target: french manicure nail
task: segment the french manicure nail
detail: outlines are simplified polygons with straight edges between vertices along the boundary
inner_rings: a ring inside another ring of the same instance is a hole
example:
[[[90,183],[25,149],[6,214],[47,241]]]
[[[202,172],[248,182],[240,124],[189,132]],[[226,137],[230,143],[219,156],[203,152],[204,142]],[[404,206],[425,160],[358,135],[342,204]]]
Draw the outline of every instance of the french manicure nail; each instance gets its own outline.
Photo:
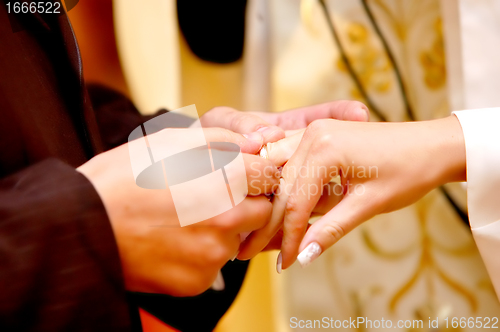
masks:
[[[231,261],[234,261],[237,257],[240,251],[238,250],[234,256],[234,257],[231,258]]]
[[[304,268],[313,262],[321,253],[321,248],[317,242],[311,242],[297,257],[297,259],[302,267]]]
[[[277,262],[276,269],[278,274],[281,274],[282,272],[282,253],[280,252],[277,258]]]

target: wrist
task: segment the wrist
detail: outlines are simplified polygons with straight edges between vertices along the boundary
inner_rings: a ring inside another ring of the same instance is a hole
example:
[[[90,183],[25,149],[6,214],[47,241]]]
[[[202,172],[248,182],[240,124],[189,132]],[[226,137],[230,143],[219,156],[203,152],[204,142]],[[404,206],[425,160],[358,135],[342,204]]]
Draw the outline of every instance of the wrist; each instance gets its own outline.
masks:
[[[451,182],[466,181],[466,164],[465,141],[461,126],[456,116],[452,115],[449,117],[433,121],[434,135],[431,135],[431,139],[435,141],[434,159],[437,170],[435,180],[435,187]]]

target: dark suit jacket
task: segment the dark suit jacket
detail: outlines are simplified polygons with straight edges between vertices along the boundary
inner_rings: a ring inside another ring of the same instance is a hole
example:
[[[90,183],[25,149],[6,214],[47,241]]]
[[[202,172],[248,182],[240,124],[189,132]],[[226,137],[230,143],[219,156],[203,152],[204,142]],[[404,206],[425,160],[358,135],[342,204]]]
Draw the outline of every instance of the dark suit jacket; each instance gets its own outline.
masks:
[[[114,236],[102,202],[90,182],[74,169],[95,155],[125,142],[130,131],[145,120],[130,102],[120,95],[100,87],[87,87],[83,79],[81,61],[76,40],[66,15],[7,14],[5,4],[0,1],[0,267],[0,331],[129,331],[134,327],[140,329],[137,311],[138,305],[173,326],[184,331],[200,331],[211,330],[234,299],[243,279],[247,265],[243,263],[229,264],[223,269],[227,288],[222,292],[209,291],[197,297],[180,299],[158,294],[126,293]]]

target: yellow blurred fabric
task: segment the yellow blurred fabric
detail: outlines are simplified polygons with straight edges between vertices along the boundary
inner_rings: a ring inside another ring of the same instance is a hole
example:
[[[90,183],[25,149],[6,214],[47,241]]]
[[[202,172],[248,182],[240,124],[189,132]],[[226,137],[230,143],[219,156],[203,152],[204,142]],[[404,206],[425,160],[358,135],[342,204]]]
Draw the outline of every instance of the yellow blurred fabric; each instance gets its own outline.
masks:
[[[258,331],[267,332],[276,331],[274,319],[277,315],[275,313],[276,308],[273,301],[273,289],[271,286],[271,271],[270,267],[275,262],[276,256],[276,252],[271,252],[259,255],[251,261],[247,275],[239,294],[232,306],[220,322],[215,331],[218,332],[231,332],[235,331],[244,332],[251,332]]]

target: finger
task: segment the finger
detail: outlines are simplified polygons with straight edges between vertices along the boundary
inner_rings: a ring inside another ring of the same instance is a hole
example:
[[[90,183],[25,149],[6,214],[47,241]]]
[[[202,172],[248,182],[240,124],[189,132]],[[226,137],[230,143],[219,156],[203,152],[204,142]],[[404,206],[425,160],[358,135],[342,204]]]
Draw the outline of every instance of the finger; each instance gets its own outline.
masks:
[[[257,154],[262,147],[263,143],[263,136],[259,133],[252,133],[248,135],[243,135],[224,128],[204,128],[203,131],[207,142],[228,142],[237,144],[240,148],[242,153],[252,154]]]
[[[343,193],[343,189],[344,189],[342,185],[337,183],[332,182],[323,187],[323,191],[321,197],[316,205],[313,210],[312,216],[323,215],[327,213],[337,205],[341,201],[344,196]]]
[[[263,250],[278,232],[281,229],[287,197],[279,188],[279,194],[275,195],[272,204],[272,211],[269,223],[265,226],[251,233],[241,245],[238,257],[239,260],[247,260],[254,257]],[[281,178],[280,188],[284,186],[285,181]],[[277,247],[281,247],[281,244]]]
[[[244,259],[249,259],[254,257],[258,252],[263,251],[278,249],[282,247],[283,230],[281,222],[277,223],[270,222],[267,227],[258,230],[251,234],[249,239],[240,249],[240,254],[239,258]],[[343,196],[343,189],[341,185],[336,183],[330,183],[324,187],[322,195],[317,204],[314,208],[311,216],[318,215],[324,215],[340,202]],[[273,212],[277,212],[279,210],[283,211],[286,204],[286,200],[283,200],[282,208],[280,209],[273,207]],[[272,239],[266,245],[266,239],[270,238]],[[308,228],[311,226],[309,223],[305,226]],[[279,203],[273,202],[274,206]],[[253,241],[249,241],[253,237]],[[263,245],[264,247],[260,249]]]
[[[268,154],[268,158],[276,165],[280,166],[285,164],[293,155],[296,151],[302,139],[304,133],[304,129],[295,134],[285,138],[273,143],[268,143],[266,146]]]
[[[325,176],[318,171],[315,166],[308,163],[303,165],[298,174],[298,176],[289,195],[286,205],[283,226],[282,259],[282,267],[285,269],[292,265],[297,256],[300,243],[305,233],[307,224],[313,210],[321,196],[325,183],[331,180]],[[305,160],[312,160],[309,157]]]
[[[351,121],[369,121],[369,110],[362,102],[341,100],[300,108],[288,111],[282,114],[282,120],[285,124],[290,121],[286,121],[288,117],[294,118],[302,116],[306,126],[318,119],[333,119]],[[289,129],[297,129],[280,126],[286,130]]]
[[[369,120],[369,110],[363,103],[355,101],[341,100],[342,101],[337,101],[325,103],[313,106],[307,108],[307,112],[305,112],[305,122],[308,124],[318,119],[324,119],[328,118],[349,121],[360,121],[365,122]]]
[[[205,114],[200,120],[203,127],[222,127],[241,134],[248,134],[256,132],[262,134],[264,144],[268,142],[273,142],[285,137],[284,130],[275,125],[270,123],[254,113],[241,112],[229,107],[216,107]]]
[[[238,243],[240,243],[240,239],[239,234],[251,232],[266,226],[270,219],[272,210],[272,203],[264,196],[258,196],[256,197],[248,197],[234,208],[219,216],[219,220],[224,220],[231,233],[237,235]]]
[[[190,228],[203,230],[208,227],[220,229],[221,241],[233,241],[236,245],[236,249],[232,252],[231,259],[241,243],[240,233],[249,233],[266,226],[270,219],[272,208],[272,203],[264,196],[257,196],[255,197],[246,197],[241,203],[219,215],[195,224],[185,226]]]
[[[280,229],[264,248],[262,251],[277,250],[281,248],[282,239],[283,233],[282,229]]]
[[[304,267],[308,265],[318,257],[328,248],[337,242],[344,236],[356,227],[376,214],[373,203],[368,200],[368,196],[363,195],[364,197],[355,194],[351,194],[346,196],[329,212],[311,226],[304,237],[299,247],[300,254],[298,256],[299,263]]]
[[[279,188],[274,197],[273,202],[273,209],[270,222],[264,227],[252,233],[245,241],[240,248],[238,259],[243,260],[250,259],[263,250],[268,243],[276,234],[282,226],[286,206],[288,198],[288,193],[293,185],[297,176],[296,172],[298,171],[305,161],[311,141],[308,140],[299,145],[296,152],[282,170],[282,177],[280,180]]]
[[[272,161],[265,159],[255,155],[243,154],[246,172],[248,189],[248,195],[255,196],[257,195],[270,194],[277,190],[279,186],[280,173],[279,171]]]
[[[281,228],[266,246],[263,250],[264,251],[277,250],[281,248],[283,234],[283,230]],[[307,225],[307,229],[308,229],[313,225],[309,224]]]
[[[301,132],[304,131],[304,128],[300,129],[290,130],[286,130],[285,133],[285,137],[289,137]]]

